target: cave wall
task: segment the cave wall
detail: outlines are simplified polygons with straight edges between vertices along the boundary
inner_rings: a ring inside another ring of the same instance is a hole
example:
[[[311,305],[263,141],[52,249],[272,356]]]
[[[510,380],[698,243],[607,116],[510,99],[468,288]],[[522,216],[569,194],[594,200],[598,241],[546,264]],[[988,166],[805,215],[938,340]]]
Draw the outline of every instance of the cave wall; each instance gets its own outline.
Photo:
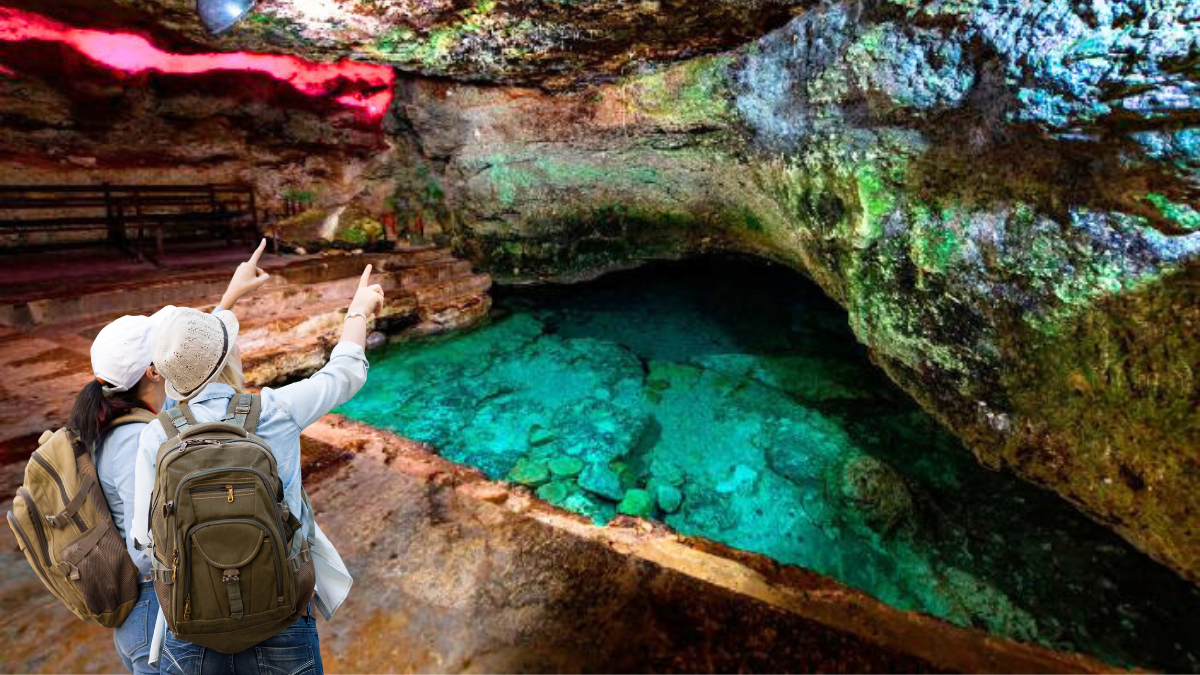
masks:
[[[854,332],[893,379],[965,439],[981,461],[1047,486],[1194,582],[1200,580],[1200,405],[1195,375],[1200,363],[1199,127],[1200,77],[1196,67],[1200,9],[1187,3],[963,2],[826,2],[749,45],[599,86],[564,92],[420,80],[398,85],[392,129],[411,174],[396,185],[415,200],[436,201],[458,246],[502,280],[577,279],[644,260],[718,249],[755,253],[800,268],[847,308]]]

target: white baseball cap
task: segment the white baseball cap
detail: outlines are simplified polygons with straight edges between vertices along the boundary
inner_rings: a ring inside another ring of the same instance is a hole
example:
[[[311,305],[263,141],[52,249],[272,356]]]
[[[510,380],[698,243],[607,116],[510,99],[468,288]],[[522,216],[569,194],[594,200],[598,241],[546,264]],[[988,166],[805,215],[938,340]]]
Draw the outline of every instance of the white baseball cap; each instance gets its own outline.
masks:
[[[107,392],[122,392],[130,390],[136,386],[152,362],[152,339],[158,327],[169,312],[175,310],[174,306],[168,306],[151,316],[129,315],[120,317],[107,325],[99,332],[92,344],[90,352],[94,376],[103,383]]]

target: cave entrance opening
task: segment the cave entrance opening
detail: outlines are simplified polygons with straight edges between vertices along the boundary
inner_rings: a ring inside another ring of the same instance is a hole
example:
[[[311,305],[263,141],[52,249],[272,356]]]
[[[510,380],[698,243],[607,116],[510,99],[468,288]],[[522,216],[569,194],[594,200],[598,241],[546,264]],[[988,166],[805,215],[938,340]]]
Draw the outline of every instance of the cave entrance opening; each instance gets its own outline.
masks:
[[[433,445],[446,458],[530,487],[539,497],[603,523],[621,512],[656,519],[684,534],[700,536],[827,574],[899,608],[916,610],[1003,636],[1097,656],[1114,663],[1177,670],[1200,668],[1200,592],[1051,494],[980,466],[964,447],[879,372],[849,330],[845,312],[795,271],[754,259],[721,256],[652,264],[576,285],[498,288],[493,322],[465,334],[394,345],[374,356],[369,383],[340,413]]]

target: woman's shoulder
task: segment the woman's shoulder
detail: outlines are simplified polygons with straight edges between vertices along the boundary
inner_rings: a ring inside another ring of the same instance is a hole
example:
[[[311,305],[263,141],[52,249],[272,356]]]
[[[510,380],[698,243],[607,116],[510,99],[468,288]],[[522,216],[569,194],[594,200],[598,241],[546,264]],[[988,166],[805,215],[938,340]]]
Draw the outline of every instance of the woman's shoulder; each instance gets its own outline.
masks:
[[[96,443],[96,457],[97,469],[102,471],[106,465],[111,465],[116,462],[130,461],[137,451],[141,432],[148,426],[144,423],[129,423],[108,429],[101,434]]]

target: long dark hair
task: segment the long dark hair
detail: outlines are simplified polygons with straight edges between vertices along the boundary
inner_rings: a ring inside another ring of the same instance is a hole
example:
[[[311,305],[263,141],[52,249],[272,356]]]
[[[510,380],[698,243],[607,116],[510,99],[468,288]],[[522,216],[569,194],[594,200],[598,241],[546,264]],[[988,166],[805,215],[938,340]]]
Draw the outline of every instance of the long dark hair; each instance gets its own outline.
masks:
[[[130,391],[113,393],[106,395],[100,382],[94,379],[87,384],[76,398],[69,420],[68,425],[76,430],[86,446],[90,449],[103,431],[112,421],[138,408],[147,407]]]

